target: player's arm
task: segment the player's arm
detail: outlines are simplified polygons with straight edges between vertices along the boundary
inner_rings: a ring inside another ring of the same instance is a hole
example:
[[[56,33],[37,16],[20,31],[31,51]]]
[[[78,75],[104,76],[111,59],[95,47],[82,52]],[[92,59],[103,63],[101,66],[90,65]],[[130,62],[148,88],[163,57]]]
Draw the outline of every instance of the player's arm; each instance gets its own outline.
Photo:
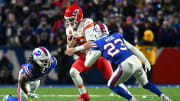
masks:
[[[89,19],[85,22],[87,26],[83,29],[84,35],[87,42],[84,44],[73,48],[69,48],[69,49],[65,51],[65,55],[66,54],[70,56],[74,53],[77,52],[84,50],[86,50],[90,49],[92,41],[96,40],[96,36],[95,38],[96,32],[93,30],[94,26],[93,21],[90,19]]]
[[[125,40],[124,39],[124,43],[129,50],[139,58],[145,63],[145,70],[147,73],[147,68],[150,72],[151,67],[149,62],[143,54],[142,52],[141,52],[135,47],[131,44]]]
[[[25,74],[23,74],[20,79],[19,82],[19,84],[21,88],[24,92],[24,93],[28,95],[28,93],[25,83],[30,80],[29,79]]]
[[[72,53],[78,52],[84,50],[89,50],[91,46],[92,41],[88,41],[82,45],[76,47],[68,48],[65,52],[66,55],[72,56],[74,54]]]
[[[97,50],[92,50],[88,51],[88,53],[86,55],[86,59],[84,64],[86,66],[84,67],[88,67],[95,63],[97,59],[101,56],[101,51]]]
[[[85,25],[86,25],[84,29],[83,30],[85,38],[87,42],[84,44],[80,46],[76,47],[75,48],[76,53],[78,51],[87,50],[91,48],[91,44],[95,39],[96,41],[96,36],[95,38],[96,32],[94,30],[94,24],[92,19],[88,19],[85,21]]]

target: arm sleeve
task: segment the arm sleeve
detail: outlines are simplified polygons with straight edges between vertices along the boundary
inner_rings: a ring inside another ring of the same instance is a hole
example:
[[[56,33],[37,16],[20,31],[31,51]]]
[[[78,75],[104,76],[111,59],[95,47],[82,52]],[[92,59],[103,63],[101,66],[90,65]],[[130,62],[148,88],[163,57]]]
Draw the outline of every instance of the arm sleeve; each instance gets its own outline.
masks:
[[[142,53],[143,52],[141,52],[135,47],[131,44],[125,40],[124,41],[124,42],[127,48],[134,54],[139,58],[145,63],[149,63],[149,62],[146,58]]]
[[[101,55],[101,51],[97,50],[88,50],[90,51],[86,54],[86,58],[84,66],[85,65],[87,67],[88,67],[95,63],[95,62]]]

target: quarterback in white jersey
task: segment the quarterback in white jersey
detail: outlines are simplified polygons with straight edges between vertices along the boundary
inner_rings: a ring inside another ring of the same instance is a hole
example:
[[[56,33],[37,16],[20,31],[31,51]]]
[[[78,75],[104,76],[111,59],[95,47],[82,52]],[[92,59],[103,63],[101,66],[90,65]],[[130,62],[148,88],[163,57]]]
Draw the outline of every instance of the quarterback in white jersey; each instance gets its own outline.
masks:
[[[83,18],[83,15],[82,10],[77,4],[73,4],[66,9],[64,17],[67,23],[66,33],[68,46],[66,51],[64,53],[70,56],[74,53],[80,57],[72,64],[70,71],[70,75],[74,83],[78,89],[80,93],[80,96],[77,101],[89,101],[90,98],[89,97],[88,93],[85,88],[83,82],[83,81],[80,75],[81,72],[91,69],[92,67],[96,67],[100,70],[104,77],[107,81],[109,80],[113,72],[111,65],[106,59],[102,57],[98,58],[92,66],[86,68],[84,65],[86,52],[86,46],[88,46],[88,42],[89,43],[96,39],[95,35],[97,34],[94,30],[94,24],[92,19],[88,18]],[[122,84],[121,83],[122,89],[123,87],[126,92],[127,88]],[[132,97],[130,94],[129,97]],[[126,93],[128,93],[127,91]]]

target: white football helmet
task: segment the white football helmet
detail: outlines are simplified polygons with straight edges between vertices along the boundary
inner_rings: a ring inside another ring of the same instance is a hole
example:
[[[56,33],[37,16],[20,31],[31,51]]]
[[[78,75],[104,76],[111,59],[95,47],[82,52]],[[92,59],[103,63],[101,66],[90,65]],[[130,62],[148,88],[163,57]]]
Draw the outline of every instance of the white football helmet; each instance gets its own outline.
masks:
[[[51,64],[51,60],[52,61],[50,52],[44,47],[39,47],[34,49],[32,54],[33,58],[33,59],[41,68],[41,72],[43,73],[47,72]]]
[[[105,37],[109,35],[109,32],[107,26],[104,24],[96,24],[94,27],[94,31],[96,31],[96,39],[98,40],[100,38]]]

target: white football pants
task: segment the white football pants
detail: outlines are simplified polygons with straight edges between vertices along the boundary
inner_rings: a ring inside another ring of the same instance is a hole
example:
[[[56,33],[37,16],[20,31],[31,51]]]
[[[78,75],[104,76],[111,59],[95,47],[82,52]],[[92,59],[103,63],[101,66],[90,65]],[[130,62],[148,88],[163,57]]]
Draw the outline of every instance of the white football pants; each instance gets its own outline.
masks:
[[[145,71],[144,71],[141,63],[138,58],[134,55],[133,55],[131,56],[118,65],[118,67],[113,74],[108,82],[108,86],[111,87],[115,87],[119,85],[119,84],[124,82],[128,80],[131,76],[134,76],[143,87],[146,83],[148,83],[147,77]]]
[[[29,93],[35,93],[35,92],[39,86],[40,84],[40,80],[36,80],[34,81],[30,81],[26,83],[26,87]],[[19,101],[28,101],[28,97],[21,88],[19,84],[18,85],[18,97]],[[19,72],[19,73],[18,82],[21,77],[23,69],[22,68]]]

